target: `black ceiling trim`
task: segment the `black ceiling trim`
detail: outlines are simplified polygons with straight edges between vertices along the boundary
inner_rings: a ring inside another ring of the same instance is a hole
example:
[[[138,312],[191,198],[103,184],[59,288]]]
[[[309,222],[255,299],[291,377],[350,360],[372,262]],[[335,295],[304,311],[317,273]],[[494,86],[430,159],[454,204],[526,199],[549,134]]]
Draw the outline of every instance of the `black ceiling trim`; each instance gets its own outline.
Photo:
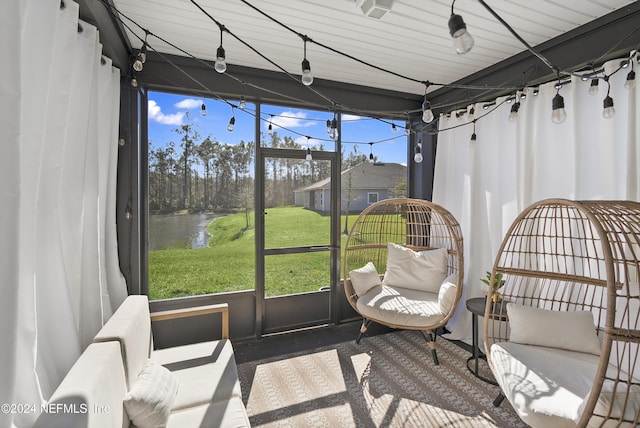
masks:
[[[640,22],[640,0],[552,39],[535,47],[535,50],[541,53],[562,70],[577,70],[604,53],[637,28]],[[530,52],[526,50],[518,54],[455,82],[455,84],[482,86],[497,86],[509,81],[510,86],[525,83],[517,81],[518,75],[523,76],[526,72],[526,81],[534,84],[548,81],[554,78],[555,74]],[[430,93],[429,98],[432,105],[445,104],[450,106],[438,109],[437,113],[446,112],[465,107],[470,103],[469,98],[478,95],[477,91],[471,92],[467,89],[448,88],[444,87]],[[617,49],[609,54],[603,61],[620,56],[637,47],[640,42],[640,31],[620,44]],[[484,96],[476,98],[476,102],[487,101],[511,92],[509,91],[494,90],[484,92]],[[449,105],[456,100],[460,100],[458,104]]]

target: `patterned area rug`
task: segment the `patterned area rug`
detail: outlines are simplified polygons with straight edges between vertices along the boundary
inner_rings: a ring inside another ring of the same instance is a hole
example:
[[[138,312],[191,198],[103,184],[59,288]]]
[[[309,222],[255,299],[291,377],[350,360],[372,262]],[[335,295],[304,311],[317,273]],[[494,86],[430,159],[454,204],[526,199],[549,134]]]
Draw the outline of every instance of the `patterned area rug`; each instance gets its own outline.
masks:
[[[471,374],[466,367],[469,352],[442,338],[437,341],[440,366],[435,366],[424,338],[417,331],[396,331],[392,333],[363,338],[359,346],[352,341],[298,353],[239,364],[238,369],[245,404],[253,427],[520,427],[526,427],[505,400],[499,408],[493,407],[492,402],[499,392],[498,388],[482,381]],[[481,361],[484,376],[488,374],[487,362]]]

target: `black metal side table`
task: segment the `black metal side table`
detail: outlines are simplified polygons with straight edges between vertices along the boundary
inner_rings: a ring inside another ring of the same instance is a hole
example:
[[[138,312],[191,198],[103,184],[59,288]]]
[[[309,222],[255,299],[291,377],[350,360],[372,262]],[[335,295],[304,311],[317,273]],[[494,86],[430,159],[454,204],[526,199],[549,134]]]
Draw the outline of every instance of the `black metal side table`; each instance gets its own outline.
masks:
[[[479,297],[466,300],[466,307],[472,314],[472,356],[467,359],[467,368],[473,375],[482,380],[493,385],[497,385],[496,382],[479,374],[479,360],[482,359],[486,361],[486,355],[480,349],[478,335],[478,316],[484,316],[486,307],[486,297]],[[492,303],[492,305],[496,305],[493,312],[502,313],[501,308],[502,302],[497,303]],[[474,361],[474,368],[469,367],[469,362]],[[501,317],[499,318],[503,319],[506,317]]]

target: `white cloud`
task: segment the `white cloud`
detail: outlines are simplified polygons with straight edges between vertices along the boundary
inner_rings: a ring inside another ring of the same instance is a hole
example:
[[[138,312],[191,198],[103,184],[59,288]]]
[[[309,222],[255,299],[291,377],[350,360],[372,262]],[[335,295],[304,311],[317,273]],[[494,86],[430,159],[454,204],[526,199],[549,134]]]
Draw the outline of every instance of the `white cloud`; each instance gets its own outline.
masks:
[[[369,119],[371,118],[356,115],[346,114],[342,114],[341,118],[343,122],[350,121],[356,121]]]
[[[176,106],[174,107],[181,109],[191,109],[200,108],[202,104],[202,100],[190,99],[185,99],[173,105]]]
[[[267,129],[270,121],[273,125],[273,130],[277,129],[279,127],[288,129],[313,126],[316,122],[312,120],[305,120],[308,115],[304,112],[300,112],[286,111],[279,115],[275,115],[271,117],[267,120],[263,122],[265,129]]]
[[[153,100],[148,100],[148,119],[156,122],[161,124],[170,125],[181,125],[184,117],[184,112],[179,112],[172,114],[167,115],[161,112],[161,107]]]

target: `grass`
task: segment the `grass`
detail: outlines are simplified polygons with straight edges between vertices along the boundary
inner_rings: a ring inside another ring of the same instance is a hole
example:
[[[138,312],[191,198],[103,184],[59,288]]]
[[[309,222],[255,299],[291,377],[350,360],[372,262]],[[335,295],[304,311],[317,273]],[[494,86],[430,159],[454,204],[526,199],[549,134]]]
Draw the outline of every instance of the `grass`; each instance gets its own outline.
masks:
[[[195,249],[169,248],[149,252],[149,295],[151,300],[214,293],[255,289],[255,245],[254,212],[250,216],[250,228],[245,230],[245,213],[234,214],[216,219],[207,228],[210,235],[208,248]],[[321,286],[329,286],[330,277],[329,262],[331,253],[322,251],[301,254],[273,255],[265,257],[265,284],[267,297],[318,290]],[[330,217],[297,207],[268,208],[268,214],[265,218],[265,242],[267,248],[287,247],[301,245],[329,245]],[[353,222],[356,216],[350,214],[349,225]],[[341,223],[344,229],[344,215]]]

